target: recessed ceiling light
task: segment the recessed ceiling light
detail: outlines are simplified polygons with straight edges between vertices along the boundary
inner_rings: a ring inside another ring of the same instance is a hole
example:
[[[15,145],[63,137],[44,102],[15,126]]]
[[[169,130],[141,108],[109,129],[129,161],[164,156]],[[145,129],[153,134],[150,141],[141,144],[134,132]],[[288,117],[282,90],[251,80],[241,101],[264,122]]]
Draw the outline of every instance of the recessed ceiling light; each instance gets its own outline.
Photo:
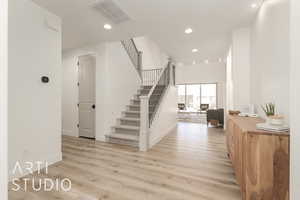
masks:
[[[192,64],[195,65],[196,63],[195,59]]]
[[[185,31],[186,34],[190,34],[194,31],[190,28],[187,28]]]
[[[258,6],[258,4],[257,3],[253,3],[252,5],[251,3],[251,8],[257,8]]]
[[[192,49],[193,54],[194,53],[198,52],[198,49]]]
[[[105,24],[104,27],[104,29],[108,30],[112,29],[112,26],[109,24]]]
[[[209,62],[208,58],[206,61],[205,59],[205,63],[208,64]]]

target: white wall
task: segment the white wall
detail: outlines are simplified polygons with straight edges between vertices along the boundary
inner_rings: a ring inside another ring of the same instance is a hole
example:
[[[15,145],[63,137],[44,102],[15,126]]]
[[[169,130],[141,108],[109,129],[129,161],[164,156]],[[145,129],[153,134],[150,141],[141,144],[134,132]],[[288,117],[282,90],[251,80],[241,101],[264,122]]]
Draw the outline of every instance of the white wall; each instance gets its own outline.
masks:
[[[265,1],[265,2],[260,9],[252,27],[251,46],[251,101],[258,106],[259,114],[263,115],[260,105],[271,102],[275,103],[278,109],[278,111],[286,117],[288,122],[289,114],[289,77],[290,79],[289,65],[289,0],[275,0],[271,1]]]
[[[8,61],[9,65],[8,74],[8,129],[9,133],[8,140],[9,173],[18,160],[21,164],[26,161],[48,161],[50,164],[61,160],[61,57],[61,23],[60,19],[29,1],[9,0],[9,20]],[[47,84],[41,83],[41,76],[48,75],[51,81]],[[10,175],[10,177],[22,175],[20,174]],[[47,22],[52,28],[46,26]]]
[[[1,0],[0,3],[0,178],[1,176],[0,183],[0,199],[7,200],[7,161],[8,163],[7,156],[7,24],[8,16],[7,18],[8,10],[8,0]]]
[[[300,0],[291,0],[290,7],[291,11],[290,18],[290,30],[291,30],[290,34],[291,38],[290,37],[291,47],[291,59],[290,82],[291,89],[290,92],[290,110],[291,132],[291,177],[291,189],[290,187],[291,200],[296,200],[300,199],[300,156],[299,158],[300,152],[300,122],[299,124],[300,119],[299,115],[300,111],[300,78],[299,80],[300,74],[300,63],[299,59],[300,55],[300,12],[299,13],[300,7]]]
[[[232,98],[233,109],[240,109],[244,106],[250,105],[250,28],[242,28],[237,30],[233,31],[232,40],[232,66],[231,70],[232,86]]]
[[[225,107],[226,97],[226,68],[224,63],[213,63],[207,64],[201,63],[203,64],[187,65],[180,65],[176,66],[176,84],[185,84],[206,83],[217,83],[218,85],[218,106],[219,108],[223,108]]]
[[[97,122],[96,122],[99,126],[97,130],[97,139],[104,140],[104,135],[110,133],[111,129],[111,126],[116,125],[116,119],[121,116],[121,112],[126,110],[126,105],[129,105],[130,101],[134,94],[136,94],[141,84],[139,76],[136,70],[132,64],[126,52],[120,42],[107,43],[107,70],[105,75],[106,81],[106,86],[100,90],[97,90],[97,105],[101,104],[103,106],[101,110],[96,110]],[[105,88],[105,97],[102,92]],[[102,110],[103,110],[105,114],[101,114]],[[102,121],[102,125],[99,125],[101,123]],[[105,98],[105,101],[102,99]]]
[[[156,144],[173,129],[176,127],[177,123],[177,89],[176,87],[171,85],[166,92],[158,109],[150,129],[150,138],[149,142],[150,148],[154,146]]]
[[[111,132],[111,126],[116,125],[116,119],[121,116],[121,112],[124,111],[130,100],[137,91],[140,85],[140,79],[137,72],[120,42],[111,42],[109,43],[104,43],[93,46],[68,51],[63,53],[63,104],[63,134],[74,136],[78,136],[78,131],[77,127],[78,119],[78,113],[77,106],[78,98],[77,78],[78,76],[77,65],[78,55],[94,54],[96,57],[96,140],[105,141],[105,135]]]
[[[148,69],[161,68],[165,67],[168,62],[168,55],[160,49],[160,47],[148,37],[146,36],[142,36],[144,37],[140,37],[134,38],[134,40],[138,50],[143,52],[143,59],[142,61],[143,65],[143,69]]]

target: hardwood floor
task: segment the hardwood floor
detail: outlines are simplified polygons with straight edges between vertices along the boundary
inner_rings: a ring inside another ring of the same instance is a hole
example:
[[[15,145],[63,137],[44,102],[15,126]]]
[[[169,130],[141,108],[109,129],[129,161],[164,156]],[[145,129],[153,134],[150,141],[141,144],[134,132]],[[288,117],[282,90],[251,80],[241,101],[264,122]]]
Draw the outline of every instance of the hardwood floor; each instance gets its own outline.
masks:
[[[178,123],[178,128],[173,131],[158,144],[148,152],[144,153],[129,147],[116,145],[89,140],[63,136],[63,161],[49,167],[48,174],[43,173],[38,175],[32,175],[36,178],[42,177],[57,178],[69,178],[72,182],[72,190],[69,192],[37,192],[31,191],[23,192],[21,191],[17,192],[9,191],[9,200],[15,200],[19,199],[28,200],[74,199],[79,200],[103,200],[101,199],[127,200],[237,200],[241,199],[240,192],[236,182],[231,164],[227,156],[225,144],[225,137],[223,131],[219,129],[211,128],[207,129],[206,125],[189,123]]]

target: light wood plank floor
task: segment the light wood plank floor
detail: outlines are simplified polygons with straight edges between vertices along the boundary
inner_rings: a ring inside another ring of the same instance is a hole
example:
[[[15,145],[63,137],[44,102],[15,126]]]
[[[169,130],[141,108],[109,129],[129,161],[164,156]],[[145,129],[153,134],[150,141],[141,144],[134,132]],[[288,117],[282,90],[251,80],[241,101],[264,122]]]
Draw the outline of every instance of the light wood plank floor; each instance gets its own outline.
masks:
[[[219,200],[240,200],[241,196],[236,182],[231,164],[226,154],[225,140],[223,131],[219,129],[209,128],[202,124],[184,123],[178,123],[178,127],[167,136],[163,140],[147,153],[139,152],[132,148],[88,140],[63,136],[63,161],[51,166],[47,175],[46,174],[34,175],[35,177],[64,178],[69,178],[72,182],[72,190],[69,192],[35,192],[31,191],[23,192],[17,192],[9,191],[9,200],[49,200],[53,199],[100,200],[104,199],[111,200]]]

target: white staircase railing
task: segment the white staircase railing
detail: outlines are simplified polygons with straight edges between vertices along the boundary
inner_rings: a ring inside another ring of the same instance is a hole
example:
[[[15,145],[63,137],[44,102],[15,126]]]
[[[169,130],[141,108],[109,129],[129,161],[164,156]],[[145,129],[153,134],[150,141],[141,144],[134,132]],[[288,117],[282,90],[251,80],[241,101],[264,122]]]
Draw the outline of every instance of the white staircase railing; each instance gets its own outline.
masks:
[[[139,147],[140,151],[147,151],[149,147],[149,139],[150,127],[152,123],[156,113],[159,107],[164,94],[171,82],[170,80],[172,63],[173,62],[169,61],[166,67],[162,69],[157,79],[153,85],[148,95],[144,96],[140,96],[140,130],[139,143]],[[154,92],[159,91],[161,95],[160,96],[153,112],[151,114],[151,110],[150,106],[151,102],[155,101],[157,97]]]
[[[159,78],[160,74],[163,69],[164,68],[155,68],[157,69],[152,69],[142,70],[142,85],[145,86],[153,86]]]
[[[160,73],[162,70],[162,68],[149,69],[143,70],[142,63],[142,59],[143,53],[137,49],[136,45],[133,39],[131,38],[132,39],[122,40],[121,42],[129,57],[138,73],[142,81],[142,85],[145,86],[152,86],[155,84],[159,77]]]
[[[142,80],[142,73],[141,75],[142,67],[142,52],[138,50],[133,39],[130,39],[126,40],[122,40],[121,42],[126,51],[132,62],[139,74]]]

